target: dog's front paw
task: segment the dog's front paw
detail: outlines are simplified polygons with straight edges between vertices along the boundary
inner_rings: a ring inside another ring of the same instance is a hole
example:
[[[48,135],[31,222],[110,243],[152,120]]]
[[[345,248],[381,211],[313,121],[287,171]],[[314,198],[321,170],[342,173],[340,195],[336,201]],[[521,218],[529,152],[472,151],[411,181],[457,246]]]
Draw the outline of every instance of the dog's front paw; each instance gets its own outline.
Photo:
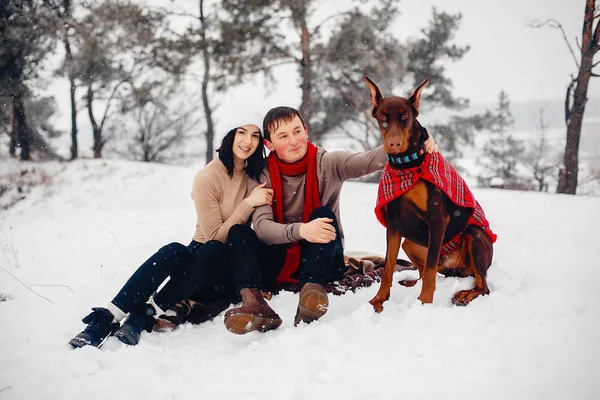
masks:
[[[379,313],[383,311],[383,303],[389,298],[389,294],[386,296],[380,296],[379,294],[374,297],[374,298],[370,300],[370,303],[373,307],[375,312]]]
[[[487,292],[475,289],[470,290],[463,290],[456,293],[452,299],[452,303],[457,306],[465,306],[467,305],[478,296],[483,295],[489,294],[489,289]]]
[[[383,311],[383,306],[381,301],[377,300],[375,298],[371,300],[370,299],[370,303],[373,307],[375,312],[380,313]]]
[[[421,294],[418,298],[421,302],[423,304],[429,304],[433,303],[433,294],[429,295],[421,293]]]

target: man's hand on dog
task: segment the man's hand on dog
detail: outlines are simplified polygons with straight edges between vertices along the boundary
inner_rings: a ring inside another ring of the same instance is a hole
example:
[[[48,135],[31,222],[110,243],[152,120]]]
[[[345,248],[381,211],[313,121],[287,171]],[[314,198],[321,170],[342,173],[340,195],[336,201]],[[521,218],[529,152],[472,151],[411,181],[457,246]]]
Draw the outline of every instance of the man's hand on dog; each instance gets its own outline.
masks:
[[[429,135],[430,136],[426,139],[424,143],[426,151],[430,154],[438,152],[438,147],[433,138],[433,136]]]
[[[332,219],[328,218],[317,218],[307,223],[303,223],[300,227],[300,236],[309,242],[314,243],[328,243],[336,239],[336,233],[335,228],[331,225]]]

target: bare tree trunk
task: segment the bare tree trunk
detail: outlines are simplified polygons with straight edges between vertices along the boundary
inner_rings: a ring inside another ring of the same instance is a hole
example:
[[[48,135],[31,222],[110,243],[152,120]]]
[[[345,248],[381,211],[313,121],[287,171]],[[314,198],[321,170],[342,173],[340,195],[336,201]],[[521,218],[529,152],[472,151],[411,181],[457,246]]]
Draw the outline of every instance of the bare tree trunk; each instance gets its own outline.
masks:
[[[78,144],[77,133],[78,135],[77,118],[76,120],[77,114],[76,93],[75,78],[72,71],[73,65],[73,58],[70,43],[68,38],[64,38],[64,43],[66,54],[67,67],[69,71],[68,77],[70,85],[70,94],[71,116],[71,158],[69,159],[73,160],[78,158]]]
[[[202,85],[202,100],[207,127],[206,134],[206,163],[210,162],[213,158],[214,148],[213,149],[214,127],[212,117],[212,110],[211,110],[208,98],[208,86],[210,79],[210,70],[211,66],[210,61],[210,56],[206,32],[206,22],[204,14],[204,0],[199,0],[199,10],[200,14],[199,18],[200,24],[200,32],[202,40],[202,49],[204,65],[204,71]]]
[[[25,109],[21,93],[17,93],[13,99],[13,103],[14,111],[16,119],[17,135],[16,145],[21,148],[20,158],[25,161],[30,160],[30,151],[31,139],[27,125],[26,120]]]
[[[77,109],[75,93],[76,89],[75,82],[75,77],[73,73],[73,57],[70,43],[68,35],[68,30],[71,23],[72,12],[71,5],[72,5],[71,0],[63,0],[64,13],[58,15],[64,20],[63,42],[66,54],[65,56],[66,64],[70,86],[71,123],[71,160],[77,159],[78,155],[78,142],[77,138],[78,130],[76,117],[77,115]]]
[[[311,71],[310,48],[310,36],[307,25],[306,16],[306,6],[304,0],[300,0],[297,11],[298,15],[298,21],[301,31],[301,41],[302,59],[300,63],[301,69],[302,82],[301,86],[302,92],[302,102],[299,111],[306,124],[310,127],[310,121],[312,113],[311,106],[312,76]]]
[[[78,136],[77,117],[77,107],[75,93],[76,89],[74,77],[70,76],[69,81],[71,86],[70,89],[71,111],[71,138],[72,142],[71,147],[71,160],[78,159],[78,141],[77,134]]]
[[[89,118],[93,129],[93,136],[94,142],[93,144],[94,158],[102,158],[102,150],[103,144],[101,128],[96,121],[93,112],[92,103],[93,105],[93,95],[92,84],[90,83],[87,90],[87,106]]]
[[[152,162],[153,160],[151,156],[151,150],[150,146],[144,146],[143,149],[143,158],[144,162]]]
[[[11,157],[16,157],[17,139],[17,123],[16,112],[13,104],[12,121],[12,126],[10,138],[9,149],[9,153]]]
[[[594,54],[598,51],[598,40],[600,35],[598,23],[596,26],[595,32],[593,32],[593,28],[595,5],[595,0],[586,0],[585,12],[582,36],[581,49],[581,60],[575,88],[573,95],[573,102],[569,110],[567,117],[567,137],[563,163],[565,168],[564,176],[560,176],[557,193],[576,194],[578,176],[578,156],[582,124],[587,98],[587,94],[589,82],[592,72]]]
[[[561,188],[562,188],[566,186],[566,168],[563,166],[562,165],[559,169],[558,174],[559,174],[558,178],[558,182],[557,193],[562,193],[560,192]]]
[[[143,160],[144,162],[148,162],[152,161],[151,159],[150,152],[151,154],[150,136],[151,136],[150,132],[142,128],[139,132],[140,132],[139,141],[141,145]],[[140,115],[137,120],[140,121],[144,118]]]

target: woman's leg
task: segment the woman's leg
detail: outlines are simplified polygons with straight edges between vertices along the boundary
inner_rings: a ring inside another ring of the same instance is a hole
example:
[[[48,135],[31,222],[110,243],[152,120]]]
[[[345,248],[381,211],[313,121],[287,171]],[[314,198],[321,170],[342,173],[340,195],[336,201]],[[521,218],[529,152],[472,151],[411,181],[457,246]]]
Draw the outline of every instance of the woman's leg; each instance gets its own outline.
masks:
[[[73,347],[78,348],[86,345],[99,346],[105,338],[119,327],[118,322],[124,318],[127,313],[134,311],[138,308],[142,308],[151,295],[163,282],[170,274],[188,264],[192,252],[184,245],[177,243],[172,243],[161,248],[137,269],[109,305],[105,308],[93,308],[91,313],[82,320],[88,326],[68,343]]]
[[[115,307],[123,313],[129,313],[136,305],[145,303],[150,297],[165,280],[169,276],[174,275],[181,271],[185,271],[190,263],[192,257],[192,253],[189,248],[180,243],[170,243],[159,250],[137,269],[114,298],[109,306],[110,311]]]
[[[167,283],[154,297],[155,304],[163,310],[168,310],[180,301],[198,294],[204,301],[231,298],[233,294],[233,270],[229,258],[226,245],[218,241],[214,240],[208,242],[194,252],[192,254],[186,267],[174,272]]]
[[[202,284],[196,288],[194,292],[187,297],[191,302],[185,302],[185,306],[178,310],[178,316],[167,317],[173,324],[170,326],[175,326],[183,320],[193,324],[199,324],[213,319],[222,312],[229,308],[230,304],[234,304],[240,301],[239,293],[235,293],[233,278],[233,268],[228,252],[222,265],[216,266],[211,266],[200,253],[195,259],[196,269],[199,265],[206,273]],[[219,242],[220,247],[227,251],[227,247]]]
[[[150,331],[154,328],[156,321],[154,317],[157,313],[162,316],[160,325],[163,329],[168,326],[173,327],[169,310],[182,300],[186,299],[199,289],[210,283],[214,271],[221,271],[229,267],[225,245],[217,241],[210,241],[200,246],[193,243],[189,246],[195,250],[186,261],[170,275],[170,279],[160,291],[150,298],[150,304],[142,304],[135,306],[130,315],[114,335],[122,341],[130,345],[138,344],[142,330]],[[231,272],[225,274],[231,276]]]

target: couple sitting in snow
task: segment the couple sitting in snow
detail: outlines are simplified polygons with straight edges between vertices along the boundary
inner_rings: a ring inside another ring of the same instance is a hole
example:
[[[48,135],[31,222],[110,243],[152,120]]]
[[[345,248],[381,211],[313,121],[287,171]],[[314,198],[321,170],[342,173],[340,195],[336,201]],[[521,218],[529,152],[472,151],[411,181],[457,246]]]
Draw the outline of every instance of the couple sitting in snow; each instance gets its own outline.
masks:
[[[328,297],[323,285],[341,279],[345,270],[343,250],[343,230],[340,222],[339,201],[342,182],[381,170],[387,161],[383,145],[363,153],[329,152],[308,142],[308,131],[298,111],[288,107],[274,107],[264,117],[247,107],[232,110],[219,124],[216,135],[222,138],[217,157],[195,175],[192,195],[197,213],[197,229],[190,244],[171,243],[163,247],[138,268],[106,308],[96,308],[82,320],[88,326],[68,343],[75,348],[87,345],[98,346],[111,334],[128,345],[137,345],[142,331],[171,329],[184,319],[193,323],[191,309],[200,310],[196,322],[210,319],[234,302],[242,305],[227,311],[224,320],[226,328],[233,333],[242,334],[257,330],[263,332],[278,328],[282,323],[281,318],[268,304],[263,293],[293,286],[300,290],[294,325],[316,321],[328,311]],[[436,144],[430,138],[426,144],[428,152],[436,151]],[[271,151],[265,159],[264,145]],[[168,282],[157,290],[168,277]],[[251,217],[253,229],[248,224]]]

